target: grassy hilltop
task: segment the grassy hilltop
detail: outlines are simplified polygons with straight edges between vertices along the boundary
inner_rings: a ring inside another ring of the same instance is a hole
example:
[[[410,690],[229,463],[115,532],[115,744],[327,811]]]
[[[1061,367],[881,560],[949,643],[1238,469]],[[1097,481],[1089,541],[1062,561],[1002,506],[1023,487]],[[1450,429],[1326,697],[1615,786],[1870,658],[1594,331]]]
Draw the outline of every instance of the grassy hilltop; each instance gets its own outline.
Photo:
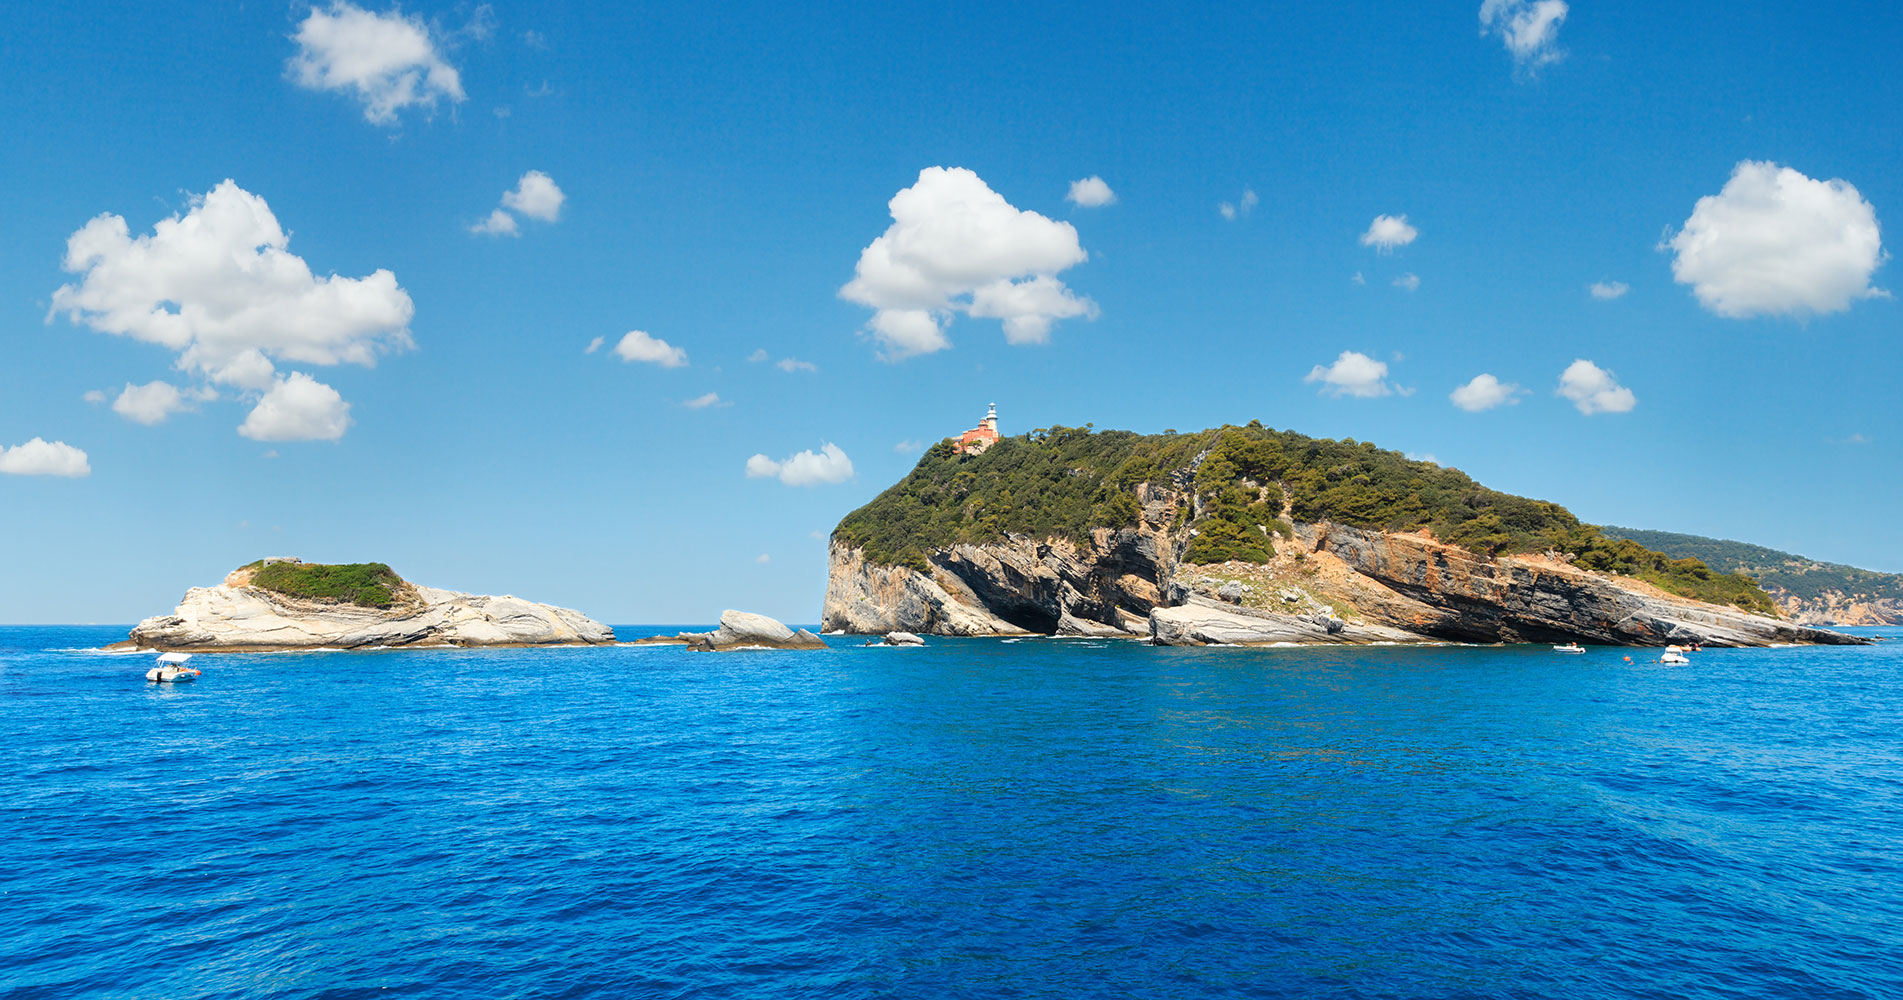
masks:
[[[251,585],[288,596],[377,608],[390,608],[404,582],[387,565],[380,563],[343,564],[312,564],[284,561],[267,563],[262,559],[241,568],[253,571]]]
[[[1188,504],[1179,511],[1178,525],[1199,531],[1185,556],[1191,562],[1268,561],[1278,538],[1293,535],[1288,520],[1332,522],[1380,531],[1429,531],[1437,538],[1487,555],[1553,551],[1571,554],[1579,567],[1641,579],[1677,595],[1776,616],[1776,606],[1752,577],[1715,571],[1696,558],[1674,558],[1630,540],[1613,538],[1556,504],[1492,491],[1460,472],[1361,442],[1313,438],[1252,423],[1191,433],[1151,435],[1056,426],[1001,440],[981,455],[959,456],[948,439],[931,447],[908,476],[841,521],[834,538],[861,548],[870,561],[925,569],[927,550],[953,544],[998,541],[1008,533],[1085,540],[1093,527],[1134,527],[1142,514],[1134,494],[1140,484],[1195,491],[1202,514],[1191,522]]]

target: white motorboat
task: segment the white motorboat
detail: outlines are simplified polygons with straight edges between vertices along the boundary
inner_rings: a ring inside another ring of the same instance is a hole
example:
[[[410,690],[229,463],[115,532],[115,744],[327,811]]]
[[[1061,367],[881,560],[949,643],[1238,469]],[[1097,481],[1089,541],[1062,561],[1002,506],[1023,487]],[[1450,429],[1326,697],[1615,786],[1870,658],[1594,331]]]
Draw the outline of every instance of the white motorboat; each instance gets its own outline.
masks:
[[[1562,645],[1555,645],[1551,648],[1556,652],[1574,654],[1581,654],[1585,652],[1584,648],[1575,642]]]
[[[1688,665],[1690,661],[1683,653],[1669,649],[1659,657],[1659,663],[1667,665]]]
[[[159,683],[173,683],[193,681],[203,673],[197,668],[187,665],[192,656],[186,653],[166,652],[157,657],[154,666],[147,671],[146,676],[147,681]]]

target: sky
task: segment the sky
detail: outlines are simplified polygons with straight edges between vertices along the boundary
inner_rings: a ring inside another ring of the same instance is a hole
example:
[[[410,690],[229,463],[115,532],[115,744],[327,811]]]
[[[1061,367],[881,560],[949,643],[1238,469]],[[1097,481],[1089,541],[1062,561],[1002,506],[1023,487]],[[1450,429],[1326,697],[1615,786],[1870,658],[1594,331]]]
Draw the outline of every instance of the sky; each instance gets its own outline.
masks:
[[[417,583],[559,603],[611,623],[708,622],[730,606],[809,624],[819,617],[830,528],[911,469],[921,447],[970,427],[996,402],[1004,434],[1057,424],[1153,431],[1248,423],[1366,441],[1459,468],[1493,488],[1562,502],[1586,521],[1735,538],[1874,569],[1903,572],[1898,269],[1882,226],[1903,211],[1903,13],[1893,6],[1489,0],[1481,4],[1052,5],[512,4],[48,4],[14,10],[0,39],[0,180],[0,621],[133,623],[259,556],[386,562]]]

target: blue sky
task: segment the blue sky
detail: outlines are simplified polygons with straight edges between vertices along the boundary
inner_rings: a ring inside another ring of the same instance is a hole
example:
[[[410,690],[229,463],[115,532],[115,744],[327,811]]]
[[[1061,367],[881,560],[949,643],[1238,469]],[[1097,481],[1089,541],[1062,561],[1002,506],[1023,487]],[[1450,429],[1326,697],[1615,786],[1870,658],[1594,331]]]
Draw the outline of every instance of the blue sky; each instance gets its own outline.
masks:
[[[926,10],[738,4],[622,5],[40,5],[15,12],[0,45],[0,172],[13,196],[0,201],[0,448],[0,492],[0,620],[125,622],[169,609],[183,591],[260,555],[387,562],[418,582],[561,603],[613,622],[707,621],[731,606],[812,622],[824,589],[826,531],[908,469],[917,456],[896,447],[960,432],[996,401],[1006,434],[1059,422],[1155,431],[1248,422],[1366,440],[1458,466],[1494,488],[1557,500],[1591,521],[1731,537],[1900,572],[1897,268],[1880,228],[1903,206],[1902,17],[1890,6],[1660,4],[1497,0],[1481,5],[943,6]],[[263,259],[227,224],[262,207],[312,276],[304,285],[221,279],[232,256]],[[909,188],[920,216],[892,232],[898,269],[841,298],[865,251],[896,225],[887,203]],[[64,270],[69,240],[103,214],[126,227],[91,269]],[[1476,413],[1449,394],[1483,372],[1520,390]],[[870,327],[881,311],[920,317],[906,348]],[[129,304],[185,313],[182,297],[218,316],[206,321],[115,315]],[[1071,183],[1096,176],[1115,194],[1107,206],[1067,202]],[[155,227],[175,216],[197,227],[175,244],[153,245]],[[1584,358],[1592,367],[1574,400],[1559,394],[1562,372]],[[615,352],[631,330],[664,343],[637,358]],[[515,235],[470,231],[501,210]]]

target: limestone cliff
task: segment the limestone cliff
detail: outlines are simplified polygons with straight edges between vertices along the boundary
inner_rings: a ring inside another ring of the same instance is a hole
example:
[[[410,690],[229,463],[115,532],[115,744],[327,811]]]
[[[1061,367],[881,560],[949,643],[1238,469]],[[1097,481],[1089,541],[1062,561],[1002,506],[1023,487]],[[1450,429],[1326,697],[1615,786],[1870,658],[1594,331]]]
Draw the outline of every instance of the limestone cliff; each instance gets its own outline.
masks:
[[[1716,576],[1696,561],[1673,562],[1635,546],[1616,548],[1555,505],[1492,493],[1457,474],[1350,443],[1321,442],[1250,426],[1189,437],[1116,437],[1064,429],[1007,441],[975,460],[934,448],[909,478],[843,522],[832,538],[823,629],[864,634],[900,631],[956,636],[1054,634],[1141,636],[1160,643],[1586,642],[1599,644],[1753,646],[1794,643],[1852,643],[1865,641],[1755,612],[1772,604],[1748,579]],[[1369,518],[1390,518],[1375,503],[1404,512],[1440,504],[1439,522],[1495,548],[1495,555],[1444,540],[1430,527],[1392,531],[1301,515],[1334,505]],[[1630,576],[1580,566],[1582,550],[1601,563],[1639,558],[1667,584],[1726,592],[1733,604],[1706,603]],[[1009,529],[1013,519],[1061,521],[1080,509],[1125,525],[1043,532]],[[1578,549],[1511,553],[1512,533],[1580,542]],[[1061,505],[1066,491],[1089,502]],[[1209,473],[1212,452],[1228,465]]]
[[[608,644],[616,641],[612,630],[576,611],[505,596],[477,596],[402,582],[388,607],[368,607],[344,602],[291,596],[253,585],[251,566],[233,572],[220,586],[191,588],[172,614],[147,618],[132,630],[127,645],[169,651],[262,651],[299,648],[448,647]]]

